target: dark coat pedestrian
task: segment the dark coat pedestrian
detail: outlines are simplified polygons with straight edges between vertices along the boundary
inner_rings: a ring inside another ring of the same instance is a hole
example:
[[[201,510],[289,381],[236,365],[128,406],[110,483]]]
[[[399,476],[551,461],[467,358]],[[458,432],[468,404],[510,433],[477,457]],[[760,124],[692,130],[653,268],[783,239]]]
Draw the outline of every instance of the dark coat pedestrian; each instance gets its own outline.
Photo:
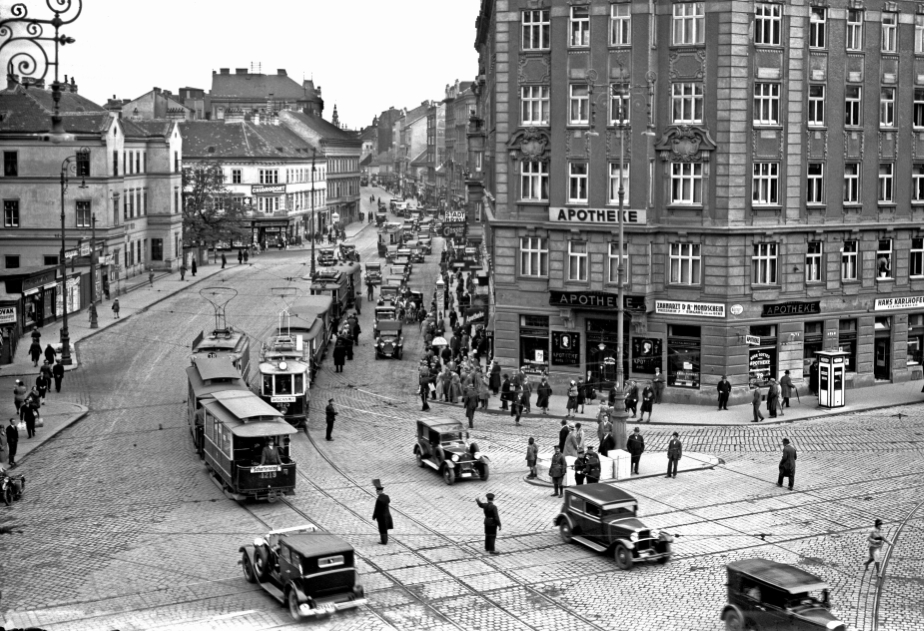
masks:
[[[470,384],[466,389],[463,396],[466,415],[470,429],[474,427],[473,423],[475,412],[478,406],[479,401],[476,389]]]
[[[665,387],[665,380],[664,376],[659,368],[655,368],[655,377],[652,380],[655,393],[655,397],[654,404],[661,404],[662,395]]]
[[[240,265],[243,261],[243,251],[239,249],[237,258]]]
[[[640,432],[640,429],[636,427],[627,440],[626,450],[630,453],[631,460],[630,465],[630,473],[639,474],[638,470],[641,456],[645,449],[644,439]],[[601,453],[603,453],[602,446]]]
[[[56,356],[56,352],[52,346],[49,344],[45,347],[44,353],[45,359],[49,364],[53,364],[55,360]]]
[[[731,389],[731,385],[726,375],[723,375],[721,380],[717,383],[718,399],[718,411],[727,410],[727,405]]]
[[[592,446],[588,446],[585,458],[586,462],[586,467],[585,471],[586,475],[586,480],[588,484],[594,484],[600,481],[599,480],[601,475],[601,464],[598,456],[595,452]]]
[[[586,387],[584,383],[582,378],[579,378],[577,385],[577,394],[576,403],[579,408],[580,406],[580,413],[584,414],[584,407],[586,402],[587,394]]]
[[[810,376],[809,383],[811,392],[815,395],[819,394],[818,393],[819,383],[819,363],[817,359],[811,364],[809,372]]]
[[[10,467],[16,467],[15,459],[18,446],[19,437],[19,433],[17,428],[15,419],[11,418],[9,420],[9,425],[5,428],[7,443],[7,448],[9,453],[8,460]]]
[[[45,361],[40,369],[40,375],[45,377],[50,385],[52,376],[52,366],[49,362]]]
[[[29,349],[29,354],[33,362],[34,366],[38,366],[38,362],[42,355],[42,349],[39,343],[35,341],[33,341]]]
[[[181,281],[184,281],[187,268],[184,261],[184,263],[180,266],[179,270],[181,279]]]
[[[615,450],[617,446],[615,439],[612,434],[611,430],[607,430],[604,435],[598,447],[599,455],[605,456],[609,456],[609,452]]]
[[[779,408],[779,397],[780,391],[779,386],[774,379],[771,379],[769,388],[766,396],[767,398],[767,407],[770,417],[774,418],[778,416]]]
[[[669,441],[667,453],[668,459],[668,466],[667,477],[672,477],[676,478],[677,470],[677,462],[682,458],[682,444],[679,438],[679,434],[674,432],[670,441]]]
[[[247,250],[245,250],[243,254],[243,257],[244,263],[247,263],[249,259],[249,254]]]
[[[570,380],[567,396],[567,402],[566,407],[568,418],[576,414],[578,409],[578,389],[577,384],[574,380]]]
[[[480,508],[484,511],[485,545],[485,550],[493,555],[499,554],[495,550],[495,543],[498,529],[501,529],[501,522],[497,508],[493,503],[494,495],[489,492],[486,496],[487,502],[483,503],[476,497],[476,502]]]
[[[543,411],[543,414],[546,414],[549,406],[549,401],[550,397],[553,393],[552,389],[546,378],[543,377],[541,382],[537,389],[537,407]]]
[[[755,387],[753,390],[752,398],[753,418],[751,422],[758,422],[764,420],[764,416],[762,414],[760,408],[762,394],[760,389]]]
[[[647,411],[649,416],[648,420],[650,423],[652,414],[654,401],[655,401],[655,391],[651,383],[648,383],[642,391],[641,398],[641,422],[644,422],[644,416]]]
[[[504,375],[503,380],[501,387],[501,392],[502,410],[507,410],[512,388],[512,384],[509,378],[509,375]]]
[[[38,392],[38,396],[42,399],[44,399],[47,393],[48,389],[50,385],[50,380],[46,377],[44,373],[41,373],[36,379],[35,385]]]
[[[796,449],[792,447],[788,438],[783,438],[782,458],[779,464],[779,473],[777,487],[783,487],[784,478],[788,477],[789,481],[788,486],[789,490],[793,490],[797,455]]]
[[[419,392],[422,404],[422,411],[428,411],[430,408],[428,402],[430,395],[430,390],[431,378],[428,370],[421,370],[419,378]]]
[[[782,400],[781,407],[790,407],[790,403],[789,400],[792,395],[794,387],[792,381],[789,370],[786,370],[783,377],[779,381],[781,391],[780,395]]]
[[[221,269],[225,269],[227,262],[226,255],[222,252],[221,259]]]
[[[191,266],[191,273],[193,277],[195,277],[197,272],[197,263],[195,259],[195,257],[192,261]]]
[[[36,415],[35,408],[29,404],[27,398],[27,403],[22,406],[20,411],[22,419],[26,423],[27,438],[33,438],[35,434],[35,423]]]
[[[501,385],[501,371],[500,366],[495,360],[491,365],[489,376],[489,385],[490,389],[494,395],[498,395]]]
[[[326,415],[326,440],[329,441],[335,440],[332,437],[332,433],[337,414],[333,404],[333,399],[329,399],[328,404],[325,409]]]
[[[333,356],[335,368],[335,372],[343,372],[343,368],[346,356],[346,349],[344,343],[338,339],[333,352]]]
[[[389,506],[390,502],[389,496],[385,494],[383,487],[376,487],[377,496],[373,513],[372,520],[377,522],[380,536],[380,543],[387,546],[388,540],[388,531],[394,528],[393,521]]]
[[[576,485],[583,485],[585,480],[587,464],[585,450],[581,449],[572,466],[574,473]]]
[[[536,465],[538,458],[538,447],[535,443],[535,439],[531,436],[528,440],[528,445],[526,455],[526,459],[527,465],[530,471],[529,475],[526,477],[529,479],[533,479],[537,477]]]
[[[559,440],[558,449],[563,452],[565,448],[565,445],[570,434],[570,429],[566,419],[562,419],[561,423],[561,427],[559,435]]]
[[[561,497],[563,493],[563,479],[565,475],[567,467],[567,461],[557,445],[550,462],[549,475],[553,482],[554,488],[552,495]]]
[[[625,402],[625,408],[626,412],[632,411],[631,418],[635,418],[637,414],[637,406],[639,395],[638,385],[634,381],[630,381],[626,389]]]
[[[24,402],[28,393],[28,390],[21,380],[16,380],[13,392],[14,394],[14,404],[18,415],[19,411]]]
[[[56,392],[60,393],[63,378],[64,374],[64,367],[60,360],[57,361],[52,369],[52,373],[54,381],[55,387]]]
[[[113,301],[112,308],[111,306],[115,320],[120,318],[120,307],[118,298],[117,298]]]

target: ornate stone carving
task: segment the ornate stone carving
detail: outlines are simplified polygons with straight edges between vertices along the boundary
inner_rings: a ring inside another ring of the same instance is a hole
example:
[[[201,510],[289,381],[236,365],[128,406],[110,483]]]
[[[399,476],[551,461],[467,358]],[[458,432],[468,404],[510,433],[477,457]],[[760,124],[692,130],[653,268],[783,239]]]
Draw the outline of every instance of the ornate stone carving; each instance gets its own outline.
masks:
[[[606,131],[606,152],[608,160],[618,160],[620,155],[620,135],[618,129]],[[632,130],[631,125],[625,125],[625,135],[623,141],[624,159],[627,164],[631,162]]]
[[[514,132],[507,144],[508,151],[515,160],[548,161],[550,152],[550,137],[548,129],[533,127],[521,128]]]
[[[701,80],[705,77],[706,67],[705,63],[706,57],[706,52],[702,50],[686,52],[675,52],[670,55],[669,60],[670,64],[669,75],[671,80],[682,79],[692,79]]]
[[[709,162],[711,153],[716,149],[716,144],[709,134],[708,130],[702,127],[686,125],[675,125],[667,128],[655,144],[655,150],[659,152],[662,162]]]
[[[550,80],[550,58],[546,55],[540,56],[521,56],[518,61],[518,84],[547,84]]]

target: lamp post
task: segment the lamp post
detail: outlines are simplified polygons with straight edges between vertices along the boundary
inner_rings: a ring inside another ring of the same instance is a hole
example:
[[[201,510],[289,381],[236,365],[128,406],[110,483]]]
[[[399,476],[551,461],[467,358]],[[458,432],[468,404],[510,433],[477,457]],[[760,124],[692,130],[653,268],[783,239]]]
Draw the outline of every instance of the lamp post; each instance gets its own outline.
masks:
[[[82,163],[86,164],[89,159],[89,148],[81,147],[74,156],[69,156],[62,162],[60,178],[61,202],[60,213],[61,229],[60,259],[62,283],[62,328],[60,333],[61,353],[61,363],[69,366],[72,362],[70,352],[70,342],[68,324],[68,297],[66,259],[66,216],[65,195],[68,185],[70,171],[73,170],[76,175],[80,175],[81,171],[77,166]],[[82,181],[80,188],[86,188],[85,181]]]
[[[95,234],[96,222],[95,213],[91,213],[91,231],[90,254],[90,303],[89,307],[90,329],[98,329],[98,315],[96,307],[96,296],[95,292],[96,286],[96,278],[97,262],[95,246]]]
[[[317,235],[317,223],[315,215],[315,171],[316,149],[312,148],[311,184],[311,222],[312,226],[311,237],[311,257],[310,272],[312,279],[316,273],[315,251],[315,243]]]

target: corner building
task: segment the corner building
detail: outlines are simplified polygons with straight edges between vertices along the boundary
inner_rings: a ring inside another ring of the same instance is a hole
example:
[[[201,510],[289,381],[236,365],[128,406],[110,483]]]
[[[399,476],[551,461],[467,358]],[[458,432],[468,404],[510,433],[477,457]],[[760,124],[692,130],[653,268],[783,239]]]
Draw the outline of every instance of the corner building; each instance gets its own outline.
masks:
[[[659,367],[667,379],[667,401],[714,402],[716,383],[727,373],[738,402],[788,369],[801,392],[807,391],[808,370],[816,350],[848,351],[848,388],[920,378],[924,341],[924,10],[919,3],[852,0],[769,2],[627,2],[595,0],[483,0],[476,26],[479,61],[477,121],[485,133],[484,154],[471,157],[482,168],[480,203],[489,221],[494,279],[493,321],[496,355],[505,370],[524,365],[533,372],[547,371],[558,394],[569,379],[582,377],[604,389],[615,380],[618,262],[621,254],[626,266],[625,378],[645,381]],[[625,190],[625,248],[619,251],[617,226],[620,170]]]

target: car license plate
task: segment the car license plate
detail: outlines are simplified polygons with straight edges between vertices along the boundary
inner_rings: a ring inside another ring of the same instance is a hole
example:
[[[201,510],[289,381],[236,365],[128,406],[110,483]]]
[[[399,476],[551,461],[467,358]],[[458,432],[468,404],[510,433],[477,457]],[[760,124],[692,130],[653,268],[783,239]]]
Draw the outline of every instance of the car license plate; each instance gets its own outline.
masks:
[[[645,556],[649,556],[652,554],[651,550],[639,550],[637,554],[641,557]]]
[[[325,604],[318,607],[318,611],[320,615],[328,615],[333,614],[336,610],[335,604]]]
[[[462,474],[461,472],[461,477],[472,477],[472,473],[470,472],[463,472]]]

